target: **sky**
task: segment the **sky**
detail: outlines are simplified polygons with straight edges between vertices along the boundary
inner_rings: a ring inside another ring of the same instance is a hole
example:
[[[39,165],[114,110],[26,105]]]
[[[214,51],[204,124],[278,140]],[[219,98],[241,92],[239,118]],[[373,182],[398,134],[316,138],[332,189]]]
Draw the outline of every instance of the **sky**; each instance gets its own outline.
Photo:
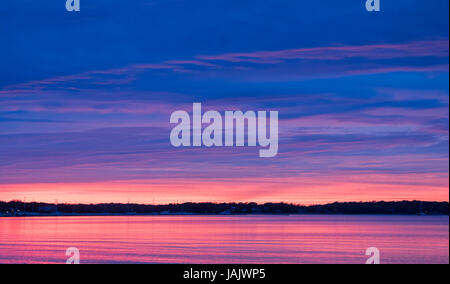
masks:
[[[141,0],[129,1],[107,0],[81,0],[81,12],[65,11],[65,0],[6,0],[0,6],[0,200],[13,200],[77,203],[124,202],[145,203],[196,202],[283,202],[303,204],[319,204],[337,201],[408,200],[449,201],[449,2],[445,0],[381,0],[381,12],[366,12],[364,0],[258,0]],[[204,110],[279,111],[279,153],[275,158],[260,159],[257,148],[175,148],[170,143],[170,114],[178,110],[192,111],[193,102],[201,102]]]

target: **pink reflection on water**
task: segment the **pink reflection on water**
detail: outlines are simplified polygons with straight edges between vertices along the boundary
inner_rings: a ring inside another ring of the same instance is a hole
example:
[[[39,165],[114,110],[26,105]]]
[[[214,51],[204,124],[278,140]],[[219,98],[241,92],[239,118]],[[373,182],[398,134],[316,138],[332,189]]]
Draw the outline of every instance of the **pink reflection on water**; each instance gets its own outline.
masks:
[[[369,247],[376,247],[381,250],[381,263],[449,263],[449,220],[448,216],[242,216],[108,216],[106,217],[56,217],[34,218],[0,218],[0,263],[66,263],[65,250],[70,247],[77,247],[81,253],[81,263],[336,263],[366,263],[365,250]]]

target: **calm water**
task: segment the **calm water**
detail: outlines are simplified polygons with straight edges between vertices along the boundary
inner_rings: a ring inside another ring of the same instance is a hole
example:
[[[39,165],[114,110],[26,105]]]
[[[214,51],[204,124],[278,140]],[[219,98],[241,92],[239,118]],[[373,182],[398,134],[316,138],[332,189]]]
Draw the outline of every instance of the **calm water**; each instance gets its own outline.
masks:
[[[381,250],[381,263],[449,263],[449,218],[444,216],[239,216],[130,216],[128,217],[55,217],[23,218],[0,218],[0,263],[66,263],[65,251],[69,247],[76,247],[81,251],[81,263],[366,263],[365,250],[369,247],[376,247]]]

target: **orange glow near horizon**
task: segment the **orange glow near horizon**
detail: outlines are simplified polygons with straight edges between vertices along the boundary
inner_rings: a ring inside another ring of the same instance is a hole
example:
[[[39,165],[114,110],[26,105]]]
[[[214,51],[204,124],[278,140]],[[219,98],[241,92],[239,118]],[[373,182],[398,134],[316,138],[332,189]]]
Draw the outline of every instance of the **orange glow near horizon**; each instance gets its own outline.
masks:
[[[78,203],[120,203],[159,204],[194,202],[255,202],[259,203],[274,202],[280,202],[309,205],[314,204],[322,204],[335,202],[366,201],[391,201],[412,200],[435,201],[449,201],[448,177],[443,175],[439,176],[416,175],[412,177],[407,175],[399,176],[368,175],[349,177],[334,177],[327,180],[310,177],[274,179],[243,179],[199,181],[182,179],[169,181],[163,180],[118,181],[112,182],[90,183],[19,184],[9,185],[0,185],[0,201],[20,200],[41,202]]]

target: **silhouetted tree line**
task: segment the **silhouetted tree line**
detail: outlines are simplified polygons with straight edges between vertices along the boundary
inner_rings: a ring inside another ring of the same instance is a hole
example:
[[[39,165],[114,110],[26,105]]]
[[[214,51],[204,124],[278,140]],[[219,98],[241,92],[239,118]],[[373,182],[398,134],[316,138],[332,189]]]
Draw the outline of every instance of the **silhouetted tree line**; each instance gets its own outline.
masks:
[[[306,206],[282,203],[268,203],[264,204],[250,203],[186,203],[180,204],[158,205],[122,204],[59,204],[59,205],[43,203],[26,203],[18,201],[13,201],[9,202],[0,202],[0,214],[8,216],[14,216],[39,214],[43,215],[56,213],[61,214],[215,214],[320,214],[416,214],[449,215],[449,202],[427,202],[413,201],[391,202],[362,202],[336,203],[321,205]]]

